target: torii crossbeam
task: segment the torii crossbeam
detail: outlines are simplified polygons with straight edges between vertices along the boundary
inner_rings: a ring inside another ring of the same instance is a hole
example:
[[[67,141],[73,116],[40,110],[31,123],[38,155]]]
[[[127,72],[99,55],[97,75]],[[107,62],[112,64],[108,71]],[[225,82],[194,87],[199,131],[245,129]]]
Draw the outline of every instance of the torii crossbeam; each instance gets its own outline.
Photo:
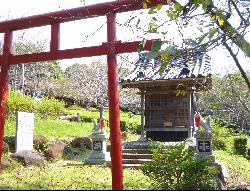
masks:
[[[108,73],[108,87],[110,135],[111,139],[112,189],[117,190],[122,190],[123,188],[122,146],[121,143],[120,118],[119,99],[118,89],[117,68],[117,63],[116,54],[136,52],[140,43],[139,41],[131,42],[118,42],[116,39],[116,13],[138,10],[143,8],[143,0],[116,0],[118,1],[109,2],[87,6],[44,14],[17,19],[0,22],[0,33],[4,33],[3,53],[0,57],[0,64],[1,68],[0,79],[0,160],[1,162],[6,111],[6,107],[8,91],[8,74],[9,66],[15,64],[65,59],[96,56],[103,55],[107,55]],[[60,50],[60,23],[90,18],[100,16],[107,16],[107,42],[97,46]],[[18,55],[13,55],[11,52],[13,31],[43,26],[50,25],[51,27],[51,32],[50,51],[38,53]],[[171,0],[151,0],[148,4],[148,8],[155,6],[158,4],[168,4]],[[146,42],[145,50],[150,50],[153,42],[152,40]]]

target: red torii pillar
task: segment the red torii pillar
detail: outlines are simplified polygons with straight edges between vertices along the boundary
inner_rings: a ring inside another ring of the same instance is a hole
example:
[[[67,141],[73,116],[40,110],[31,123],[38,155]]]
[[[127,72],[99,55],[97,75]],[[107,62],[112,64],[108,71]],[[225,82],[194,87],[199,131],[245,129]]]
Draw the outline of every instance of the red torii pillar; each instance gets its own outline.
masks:
[[[4,130],[6,111],[7,100],[8,94],[8,78],[9,72],[8,74],[9,66],[9,57],[11,53],[12,39],[13,33],[9,31],[7,31],[6,33],[5,31],[4,39],[3,52],[2,59],[0,59],[1,70],[0,77],[0,161],[1,163],[2,154],[3,140]]]
[[[112,185],[113,189],[123,189],[123,178],[122,155],[121,133],[120,128],[120,118],[119,97],[118,90],[117,67],[117,62],[115,49],[116,35],[116,15],[112,13],[107,16],[107,49],[108,53],[107,57],[108,67],[108,84],[114,84],[108,86],[108,91],[109,107],[114,109],[109,110],[110,120],[110,127],[117,127],[117,129],[110,130],[111,144],[111,163],[112,167],[117,167],[112,169],[112,173],[114,173],[116,177],[112,177]]]
[[[117,68],[117,63],[116,54],[134,52],[138,49],[139,41],[122,43],[116,41],[116,13],[118,13],[142,9],[142,0],[119,0],[116,1],[81,7],[77,8],[28,17],[8,21],[0,22],[0,33],[5,33],[3,51],[3,55],[0,55],[0,64],[1,68],[0,79],[0,160],[1,162],[6,111],[6,107],[8,91],[8,70],[10,65],[16,64],[62,59],[107,55],[108,67],[108,89],[109,107],[110,129],[111,144],[112,184],[112,189],[117,190],[122,190],[123,188],[122,146],[121,143],[120,118],[119,99],[118,89]],[[104,16],[105,14],[107,17],[107,43],[97,46],[61,50],[59,49],[60,39],[60,23],[100,16]],[[51,36],[50,51],[38,53],[18,55],[11,55],[12,35],[12,31],[13,31],[42,26],[51,24]],[[164,4],[168,4],[170,0],[151,0],[147,7],[155,6],[160,3]],[[143,49],[150,50],[153,41],[148,41]]]

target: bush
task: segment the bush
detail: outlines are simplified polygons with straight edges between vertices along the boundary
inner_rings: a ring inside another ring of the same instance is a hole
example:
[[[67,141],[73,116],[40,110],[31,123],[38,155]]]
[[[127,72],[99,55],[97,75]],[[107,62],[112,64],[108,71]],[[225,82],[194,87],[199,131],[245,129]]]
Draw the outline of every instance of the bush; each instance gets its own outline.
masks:
[[[149,163],[143,164],[141,168],[144,174],[150,177],[153,181],[156,189],[167,190],[178,190],[182,189],[191,190],[196,190],[205,189],[203,190],[212,189],[218,189],[218,184],[215,180],[215,175],[219,175],[217,171],[214,167],[210,167],[209,165],[211,161],[209,158],[194,158],[194,152],[190,149],[187,148],[185,143],[181,143],[174,146],[168,148],[164,145],[159,143],[153,143],[150,147],[152,151],[154,161]]]
[[[16,139],[15,141],[15,136],[5,136],[4,138],[4,142],[6,142],[9,146],[9,151],[11,152],[15,152],[15,146],[16,142],[15,144]]]
[[[47,138],[45,136],[39,135],[35,135],[33,138],[33,145],[34,149],[41,153],[42,153],[47,149],[48,143],[49,142]]]
[[[122,132],[126,132],[125,131],[133,133],[140,134],[141,130],[141,126],[137,120],[129,119],[130,118],[123,120],[125,119],[122,119],[120,121],[120,127]]]
[[[218,150],[225,150],[229,152],[232,152],[233,146],[233,142],[234,134],[232,130],[232,129],[227,126],[224,126],[227,124],[225,124],[221,121],[215,120],[214,119],[212,123],[213,135],[213,140],[212,138],[213,144],[213,149]]]
[[[32,97],[25,95],[20,92],[10,90],[8,95],[7,108],[7,115],[11,117],[15,116],[17,111],[28,112],[34,112],[36,107],[36,103],[35,101]]]
[[[71,110],[83,110],[83,108],[78,105],[74,105],[76,104],[70,106],[66,109]]]
[[[83,122],[92,122],[93,119],[96,119],[89,116],[80,116],[80,120]]]
[[[250,160],[250,148],[248,148],[247,151],[247,159]]]
[[[213,141],[212,139],[213,143],[213,149],[220,150],[226,150],[226,141],[225,137],[223,137],[219,134],[218,133],[214,133],[213,136]]]
[[[234,153],[238,155],[241,155],[246,157],[247,155],[247,138],[245,137],[237,137],[235,138],[234,139]]]
[[[213,124],[213,136],[212,140],[213,144],[213,149],[220,150],[226,150],[226,139],[225,137],[226,133],[223,129],[225,128],[221,127],[218,127],[217,124]]]
[[[41,117],[45,118],[48,117],[56,117],[63,113],[64,113],[65,107],[64,108],[64,103],[63,101],[59,101],[54,98],[43,97],[40,101],[37,106],[37,111]]]
[[[80,120],[83,122],[92,122],[93,119],[98,119],[100,116],[99,110],[98,112],[96,109],[90,109],[87,111],[86,111],[82,109],[78,109],[75,107],[73,107],[69,109],[65,112],[70,115],[74,115],[75,113],[79,113],[80,115]],[[106,120],[107,120],[107,116],[105,111]]]

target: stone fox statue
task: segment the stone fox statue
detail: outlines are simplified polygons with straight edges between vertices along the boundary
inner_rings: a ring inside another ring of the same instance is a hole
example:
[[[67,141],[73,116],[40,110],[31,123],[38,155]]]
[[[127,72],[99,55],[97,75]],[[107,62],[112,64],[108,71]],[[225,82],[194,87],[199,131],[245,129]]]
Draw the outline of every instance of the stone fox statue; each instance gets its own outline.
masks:
[[[97,123],[96,119],[92,119],[92,120],[94,124],[92,131],[92,134],[98,134],[99,133],[100,127],[99,123]]]
[[[94,124],[93,131],[92,129],[92,134],[95,134],[104,133],[104,127],[106,126],[104,112],[104,108],[101,104],[100,109],[100,117],[97,122],[96,119],[92,119],[92,120]]]

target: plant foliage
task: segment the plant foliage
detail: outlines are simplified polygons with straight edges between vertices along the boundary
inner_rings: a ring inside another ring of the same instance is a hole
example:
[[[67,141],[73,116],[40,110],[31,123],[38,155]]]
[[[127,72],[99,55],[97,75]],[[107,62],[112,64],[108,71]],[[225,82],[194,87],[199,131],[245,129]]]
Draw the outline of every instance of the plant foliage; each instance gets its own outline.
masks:
[[[20,111],[25,112],[34,112],[36,108],[36,103],[32,97],[25,95],[24,96],[21,92],[15,91],[10,90],[8,95],[7,110],[7,115],[12,117],[16,115],[16,112]]]
[[[153,153],[153,157],[154,161],[143,165],[142,168],[143,173],[151,178],[154,182],[155,188],[163,190],[191,190],[214,189],[218,188],[216,182],[214,178],[217,172],[214,168],[208,166],[211,162],[209,158],[194,158],[194,154],[192,150],[188,148],[185,143],[181,143],[174,146],[168,147],[162,144],[153,142],[151,145],[151,149]]]

